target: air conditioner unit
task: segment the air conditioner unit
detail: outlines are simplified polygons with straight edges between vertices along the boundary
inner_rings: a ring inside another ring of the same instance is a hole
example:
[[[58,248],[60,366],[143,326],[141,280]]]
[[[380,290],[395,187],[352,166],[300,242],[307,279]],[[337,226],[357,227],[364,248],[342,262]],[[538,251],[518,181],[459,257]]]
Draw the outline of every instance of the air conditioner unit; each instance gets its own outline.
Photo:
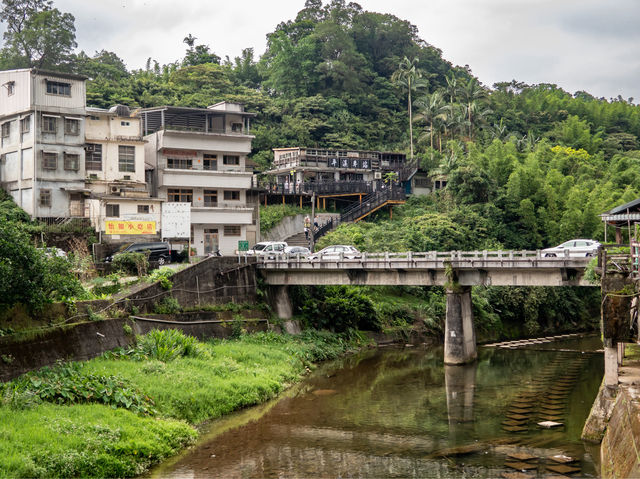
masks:
[[[89,179],[98,179],[98,175],[96,174],[89,174]]]
[[[375,173],[374,171],[374,179],[381,179],[382,177],[382,173],[380,171],[376,171]]]
[[[87,144],[86,146],[85,144],[85,149],[87,152],[91,152],[95,151],[95,145],[93,144]]]
[[[119,190],[120,189],[116,186],[112,186],[111,188],[111,192],[113,193],[117,193]]]

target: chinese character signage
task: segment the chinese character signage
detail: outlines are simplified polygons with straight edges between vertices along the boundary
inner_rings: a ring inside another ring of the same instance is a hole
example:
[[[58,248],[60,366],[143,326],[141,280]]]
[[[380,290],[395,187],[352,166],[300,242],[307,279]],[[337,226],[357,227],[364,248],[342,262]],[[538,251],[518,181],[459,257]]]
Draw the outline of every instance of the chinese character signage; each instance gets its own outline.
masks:
[[[346,158],[342,158],[340,162],[341,167],[344,168],[348,168],[349,166],[349,160]]]
[[[336,158],[331,158],[327,161],[329,162],[329,166],[332,167],[336,168],[339,166],[338,159]]]
[[[118,221],[110,220],[105,222],[105,233],[108,234],[128,235],[149,234],[156,234],[156,221]]]
[[[369,160],[365,159],[363,159],[361,164],[363,169],[368,169],[369,167]]]

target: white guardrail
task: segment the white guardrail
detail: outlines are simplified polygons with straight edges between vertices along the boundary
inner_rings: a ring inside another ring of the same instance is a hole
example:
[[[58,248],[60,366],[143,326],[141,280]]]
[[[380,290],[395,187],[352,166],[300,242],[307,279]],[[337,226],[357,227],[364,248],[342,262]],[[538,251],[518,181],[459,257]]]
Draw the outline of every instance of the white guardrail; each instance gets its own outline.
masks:
[[[379,253],[365,252],[355,255],[347,253],[324,255],[313,254],[308,257],[299,255],[276,254],[257,256],[257,263],[267,268],[280,268],[320,265],[324,264],[333,266],[358,267],[382,267],[391,268],[396,267],[431,268],[445,268],[447,264],[457,267],[478,268],[482,266],[491,267],[537,267],[541,268],[576,267],[585,267],[592,258],[571,256],[567,250],[564,255],[556,256],[545,256],[540,250],[532,251],[527,250],[505,251],[492,251],[407,252],[399,253],[383,252]]]

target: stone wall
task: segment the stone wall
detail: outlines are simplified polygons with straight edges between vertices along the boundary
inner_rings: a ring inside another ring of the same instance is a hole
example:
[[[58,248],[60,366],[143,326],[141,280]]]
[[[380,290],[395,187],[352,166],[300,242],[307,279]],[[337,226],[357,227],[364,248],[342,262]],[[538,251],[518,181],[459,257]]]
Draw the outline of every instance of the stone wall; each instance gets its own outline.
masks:
[[[631,478],[640,477],[640,457],[638,451],[640,451],[640,406],[637,395],[626,387],[620,387],[615,403],[601,446],[601,478]]]

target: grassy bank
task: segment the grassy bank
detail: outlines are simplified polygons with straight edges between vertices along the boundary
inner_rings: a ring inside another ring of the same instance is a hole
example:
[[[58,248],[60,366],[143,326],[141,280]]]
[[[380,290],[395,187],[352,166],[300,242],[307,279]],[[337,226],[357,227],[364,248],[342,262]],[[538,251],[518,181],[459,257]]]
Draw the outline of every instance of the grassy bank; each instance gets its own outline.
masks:
[[[260,403],[274,396],[301,377],[315,361],[334,358],[355,345],[343,336],[327,333],[309,332],[297,337],[264,333],[241,337],[234,340],[203,343],[171,331],[152,333],[139,341],[137,348],[115,351],[89,362],[58,366],[30,373],[1,386],[2,400],[0,407],[0,477],[128,477],[135,476],[194,441],[197,436],[196,424],[240,408]]]

